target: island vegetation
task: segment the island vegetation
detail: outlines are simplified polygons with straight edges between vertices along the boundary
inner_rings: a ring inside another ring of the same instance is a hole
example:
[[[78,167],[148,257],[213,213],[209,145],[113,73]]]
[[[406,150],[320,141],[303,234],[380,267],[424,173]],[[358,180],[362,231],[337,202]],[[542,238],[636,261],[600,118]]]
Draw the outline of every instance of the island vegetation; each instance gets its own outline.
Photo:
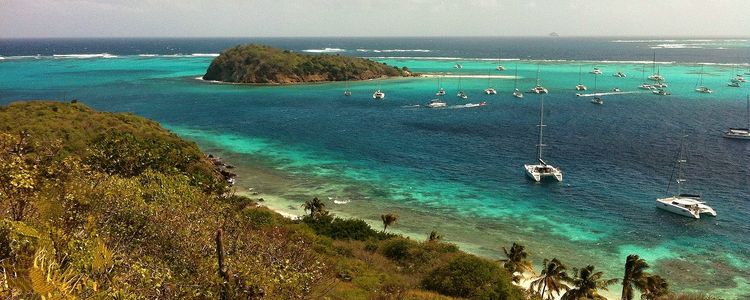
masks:
[[[375,230],[362,220],[337,218],[326,209],[325,202],[313,197],[301,205],[308,213],[299,220],[289,219],[261,206],[252,199],[234,194],[225,177],[194,143],[183,140],[151,121],[133,115],[97,112],[80,103],[35,101],[13,103],[0,109],[0,297],[6,299],[435,299],[551,299],[559,295],[564,299],[603,299],[598,292],[621,284],[623,299],[714,299],[706,296],[673,295],[663,277],[648,273],[649,265],[636,255],[626,257],[624,278],[609,278],[591,266],[570,269],[556,258],[546,259],[538,275],[524,246],[515,244],[498,252],[505,258],[497,262],[465,253],[433,231],[421,242],[386,231],[397,224],[398,217],[391,213],[382,214],[383,230]],[[516,285],[526,278],[531,280],[531,288],[526,290]]]
[[[363,80],[397,76],[410,76],[411,74],[406,67],[399,68],[367,59],[347,56],[322,54],[303,54],[257,44],[249,44],[247,45],[239,45],[222,51],[218,57],[214,58],[203,77],[204,80],[209,80],[234,83],[276,84],[302,83],[332,81]]]

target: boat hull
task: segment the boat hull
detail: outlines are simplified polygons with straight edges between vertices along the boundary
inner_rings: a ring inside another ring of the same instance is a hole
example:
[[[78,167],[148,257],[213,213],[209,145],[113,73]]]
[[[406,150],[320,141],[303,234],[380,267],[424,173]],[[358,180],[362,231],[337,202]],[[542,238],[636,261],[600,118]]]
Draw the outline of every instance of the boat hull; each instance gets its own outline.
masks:
[[[524,165],[525,170],[528,177],[536,182],[540,182],[549,179],[553,179],[559,182],[563,180],[562,172],[557,168],[553,167],[549,165],[536,164],[534,165]]]

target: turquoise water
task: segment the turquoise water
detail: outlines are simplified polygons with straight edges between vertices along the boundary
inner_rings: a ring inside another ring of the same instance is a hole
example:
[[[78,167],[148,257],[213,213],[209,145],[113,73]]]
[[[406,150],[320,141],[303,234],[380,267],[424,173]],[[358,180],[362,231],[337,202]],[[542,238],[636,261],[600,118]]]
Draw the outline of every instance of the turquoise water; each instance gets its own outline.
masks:
[[[299,203],[313,196],[320,196],[336,214],[363,218],[376,225],[383,212],[397,212],[401,217],[394,229],[421,240],[433,229],[470,252],[498,258],[501,247],[516,241],[528,245],[534,260],[557,257],[573,266],[595,265],[612,277],[620,276],[625,257],[634,252],[645,258],[680,291],[708,291],[729,299],[743,299],[750,296],[750,232],[749,143],[722,139],[722,129],[743,124],[747,89],[725,87],[731,74],[743,72],[728,64],[705,65],[704,84],[716,90],[712,95],[693,93],[700,69],[695,63],[660,64],[661,73],[666,76],[672,96],[661,97],[645,93],[604,96],[605,104],[598,107],[575,95],[579,66],[583,68],[582,81],[593,90],[594,80],[589,72],[594,66],[603,70],[596,83],[601,92],[617,87],[629,92],[638,92],[642,67],[651,73],[651,64],[578,61],[505,60],[506,72],[494,71],[495,61],[462,59],[386,58],[378,60],[422,72],[459,75],[453,64],[461,62],[462,84],[472,102],[487,101],[485,108],[431,110],[412,106],[431,100],[439,82],[434,78],[407,78],[348,83],[355,95],[343,97],[344,83],[285,86],[251,86],[211,84],[194,79],[202,74],[212,57],[146,57],[122,55],[114,58],[25,58],[0,60],[0,104],[19,99],[76,98],[100,110],[132,112],[156,120],[183,137],[196,141],[207,151],[221,154],[240,167],[239,190],[254,187],[272,208],[300,214]],[[528,94],[523,101],[512,98],[513,78],[490,78],[490,82],[501,94],[489,97],[481,93],[488,84],[487,78],[469,78],[488,74],[511,76],[517,63],[519,71],[518,87],[525,90],[536,84],[537,67],[550,94],[545,97],[546,159],[565,170],[564,183],[533,184],[524,177],[522,165],[534,161],[539,97]],[[688,190],[701,193],[719,213],[719,217],[691,220],[654,209],[654,199],[664,195],[682,130],[689,136]],[[451,105],[467,103],[453,96],[459,79],[448,76],[441,81]],[[387,93],[386,101],[372,101],[372,91],[379,87]],[[629,74],[627,78],[611,77],[616,70]]]

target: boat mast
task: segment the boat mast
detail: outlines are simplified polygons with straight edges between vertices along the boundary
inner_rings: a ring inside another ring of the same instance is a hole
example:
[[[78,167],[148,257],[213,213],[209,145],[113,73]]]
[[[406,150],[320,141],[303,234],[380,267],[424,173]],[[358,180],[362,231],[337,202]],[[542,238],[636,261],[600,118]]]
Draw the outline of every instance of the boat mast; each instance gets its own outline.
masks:
[[[536,84],[538,86],[540,86],[539,81],[540,67],[537,63],[537,69]]]
[[[579,86],[582,82],[582,67],[583,66],[579,65]]]
[[[678,166],[677,179],[677,195],[679,196],[681,193],[682,188],[682,184],[686,181],[684,178],[683,174],[684,170],[683,163],[684,165],[687,161],[685,158],[685,140],[688,136],[683,134],[681,143],[680,147],[679,156],[677,162]]]
[[[750,130],[750,95],[748,95],[747,98],[747,124],[748,122],[747,127],[748,125],[747,129]]]
[[[541,95],[540,100],[541,103],[540,108],[540,124],[538,125],[539,129],[539,141],[537,145],[538,149],[538,158],[539,162],[544,164],[542,158],[542,149],[545,145],[543,143],[543,128],[547,125],[544,125],[543,121],[544,101],[544,97],[545,96]]]
[[[518,70],[518,66],[516,62],[515,67],[514,84],[514,89],[517,89]]]
[[[655,62],[656,54],[654,49],[653,56],[652,68],[652,72],[653,74],[656,70],[656,64]]]

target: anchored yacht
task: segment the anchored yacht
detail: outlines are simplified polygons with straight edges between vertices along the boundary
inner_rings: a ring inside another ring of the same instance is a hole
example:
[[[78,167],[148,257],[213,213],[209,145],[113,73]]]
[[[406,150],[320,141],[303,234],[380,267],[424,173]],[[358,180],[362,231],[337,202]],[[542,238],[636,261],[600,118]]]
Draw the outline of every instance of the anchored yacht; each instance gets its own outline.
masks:
[[[372,97],[377,100],[380,99],[384,99],[385,97],[385,93],[380,90],[376,90],[373,95]]]
[[[662,198],[658,198],[656,205],[657,208],[681,215],[698,219],[700,218],[701,214],[707,214],[711,216],[717,216],[715,210],[702,201],[701,196],[694,194],[688,194],[682,193],[682,186],[686,180],[683,177],[683,166],[687,161],[685,158],[685,136],[683,136],[678,157],[675,168],[677,175],[676,184],[677,182],[677,194],[669,197]],[[669,191],[669,185],[667,189]]]
[[[750,140],[750,94],[747,99],[747,111],[746,115],[747,121],[747,127],[743,128],[729,128],[724,134],[724,138],[739,139],[745,139]]]
[[[558,168],[546,163],[542,157],[542,148],[547,145],[543,145],[543,129],[545,126],[543,122],[544,109],[543,104],[543,95],[540,99],[540,116],[539,135],[539,142],[537,145],[538,151],[537,164],[528,164],[524,165],[527,176],[536,182],[539,182],[546,178],[553,178],[558,181],[562,181],[562,171]]]

